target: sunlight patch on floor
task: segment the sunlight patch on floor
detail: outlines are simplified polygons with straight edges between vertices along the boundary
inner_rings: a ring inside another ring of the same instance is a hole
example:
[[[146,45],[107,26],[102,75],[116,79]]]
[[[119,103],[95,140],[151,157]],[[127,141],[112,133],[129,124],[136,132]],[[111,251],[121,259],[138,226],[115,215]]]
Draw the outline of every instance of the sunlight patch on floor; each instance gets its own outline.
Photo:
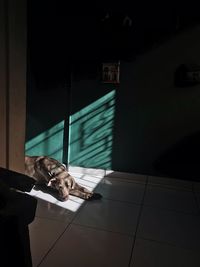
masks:
[[[35,197],[56,205],[65,209],[69,210],[73,212],[76,212],[84,202],[85,200],[82,199],[74,196],[70,195],[68,200],[64,202],[58,200],[54,197],[47,193],[45,193],[40,190],[36,190],[33,188],[29,194]],[[102,173],[96,176],[88,174],[80,173],[71,173],[70,171],[70,174],[74,177],[76,182],[81,185],[85,187],[89,190],[94,191],[94,190],[100,182],[101,183],[104,177],[104,175],[102,175]]]

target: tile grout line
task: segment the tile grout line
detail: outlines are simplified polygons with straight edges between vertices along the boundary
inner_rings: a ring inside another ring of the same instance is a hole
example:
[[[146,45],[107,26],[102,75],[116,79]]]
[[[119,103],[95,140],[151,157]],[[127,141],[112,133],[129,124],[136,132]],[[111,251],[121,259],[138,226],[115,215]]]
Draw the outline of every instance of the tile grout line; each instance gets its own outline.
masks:
[[[181,187],[175,186],[168,184],[151,183],[150,183],[148,183],[149,186],[162,188],[165,189],[165,188],[170,189],[175,191],[186,192],[191,192],[193,191],[192,187],[191,189],[187,187]]]
[[[130,206],[133,205],[140,206],[142,205],[136,202],[125,200],[120,200],[112,198],[104,197],[103,198],[104,200],[113,202],[117,202],[126,204],[130,204]]]
[[[41,265],[44,260],[52,250],[55,246],[58,241],[62,236],[67,229],[69,228],[70,224],[69,222],[68,224],[64,230],[58,237],[54,242],[53,244],[49,249],[44,255],[37,266],[38,267]]]
[[[87,228],[92,229],[97,231],[110,232],[108,233],[118,234],[124,236],[133,237],[135,236],[129,233],[127,233],[115,231],[110,230],[98,227],[91,226],[87,225],[83,225],[78,223],[71,223],[74,225],[79,226],[83,228]]]
[[[71,225],[81,211],[85,206],[88,202],[86,201],[84,201],[76,213],[73,217],[71,221],[70,222]]]
[[[55,241],[53,244],[45,254],[42,258],[38,265],[36,266],[39,267],[41,265],[44,260],[52,250],[63,235],[66,231],[71,225],[74,219],[78,214],[83,207],[84,207],[86,203],[82,203],[84,204],[79,209],[76,215],[72,217],[72,218],[68,223],[65,229],[64,230]]]
[[[140,209],[138,216],[138,219],[135,232],[133,239],[132,250],[131,248],[131,253],[128,265],[130,267],[131,262],[132,262],[134,250],[136,239],[136,237],[139,225],[142,212],[144,205],[144,200],[147,188],[148,180],[148,176],[147,176],[145,185],[143,197],[141,202]]]

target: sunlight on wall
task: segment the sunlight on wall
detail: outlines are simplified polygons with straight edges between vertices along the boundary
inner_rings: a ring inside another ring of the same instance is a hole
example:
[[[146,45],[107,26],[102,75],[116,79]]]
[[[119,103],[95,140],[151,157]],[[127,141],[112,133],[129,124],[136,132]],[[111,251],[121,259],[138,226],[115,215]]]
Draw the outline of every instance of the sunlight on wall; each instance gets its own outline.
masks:
[[[113,90],[107,94],[81,110],[70,117],[69,134],[69,165],[74,166],[81,166],[85,168],[92,168],[89,173],[80,172],[70,173],[75,178],[76,182],[92,191],[94,190],[104,177],[105,169],[111,169],[111,164],[113,137],[113,131],[115,108],[115,91]],[[63,163],[63,149],[66,149],[63,144],[64,136],[64,127],[65,123],[64,120],[57,124],[32,139],[27,141],[25,147],[25,151],[26,155],[46,155],[54,158]],[[59,208],[74,212],[83,204],[84,200],[70,195],[70,199],[65,202],[59,201],[48,193],[46,193],[34,189],[29,193],[39,199],[48,203],[48,208],[52,209],[56,207]]]
[[[54,158],[60,161],[62,161],[63,157],[63,147],[64,127],[64,120],[47,130],[30,140],[26,142],[25,147],[25,151],[26,155],[34,156],[35,155],[46,155]]]
[[[115,89],[86,107],[71,116],[70,115],[69,136],[69,164],[73,166],[81,166],[85,167],[94,168],[111,169],[111,164],[113,137],[114,114],[115,112]]]
[[[69,134],[68,157],[68,161],[69,165],[93,168],[112,169],[111,163],[113,138],[113,131],[115,108],[115,89],[107,94],[81,110],[70,116]],[[25,145],[25,153],[30,156],[39,155],[44,155],[52,157],[62,162],[67,162],[67,158],[63,159],[63,151],[65,152],[66,148],[63,143],[64,137],[64,127],[65,123],[63,119],[62,121],[38,135],[32,139],[27,141]]]

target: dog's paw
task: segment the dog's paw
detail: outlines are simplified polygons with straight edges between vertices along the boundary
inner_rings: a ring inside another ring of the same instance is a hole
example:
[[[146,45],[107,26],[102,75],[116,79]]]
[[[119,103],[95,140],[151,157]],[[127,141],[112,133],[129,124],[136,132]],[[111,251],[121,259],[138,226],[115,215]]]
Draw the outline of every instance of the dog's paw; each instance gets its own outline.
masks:
[[[37,185],[34,185],[33,189],[37,191],[41,190],[41,185],[35,184]]]
[[[86,199],[90,201],[93,200],[98,200],[102,198],[102,195],[98,193],[93,193],[90,198]]]

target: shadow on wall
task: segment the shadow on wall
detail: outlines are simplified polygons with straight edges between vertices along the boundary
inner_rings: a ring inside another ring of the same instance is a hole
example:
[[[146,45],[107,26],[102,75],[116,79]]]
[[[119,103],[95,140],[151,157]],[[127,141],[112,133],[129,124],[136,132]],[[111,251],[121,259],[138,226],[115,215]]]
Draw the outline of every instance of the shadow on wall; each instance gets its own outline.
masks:
[[[166,151],[154,162],[154,166],[159,175],[174,177],[182,179],[200,180],[199,158],[200,152],[200,132],[197,132],[190,135],[186,136]]]
[[[77,112],[70,117],[69,138],[69,164],[71,165],[88,167],[93,168],[111,169],[111,161],[113,138],[114,115],[115,111],[115,89],[92,103],[86,107]]]
[[[68,126],[68,118],[59,122],[53,126],[27,141],[25,147],[26,154],[31,156],[34,155],[46,155],[68,164],[76,166],[81,166],[93,168],[111,169],[112,159],[111,161],[113,138],[113,131],[115,107],[115,89],[87,106],[70,116],[70,123]],[[69,134],[69,144],[66,140]],[[68,151],[68,161],[66,151]],[[69,145],[67,148],[67,142]]]

